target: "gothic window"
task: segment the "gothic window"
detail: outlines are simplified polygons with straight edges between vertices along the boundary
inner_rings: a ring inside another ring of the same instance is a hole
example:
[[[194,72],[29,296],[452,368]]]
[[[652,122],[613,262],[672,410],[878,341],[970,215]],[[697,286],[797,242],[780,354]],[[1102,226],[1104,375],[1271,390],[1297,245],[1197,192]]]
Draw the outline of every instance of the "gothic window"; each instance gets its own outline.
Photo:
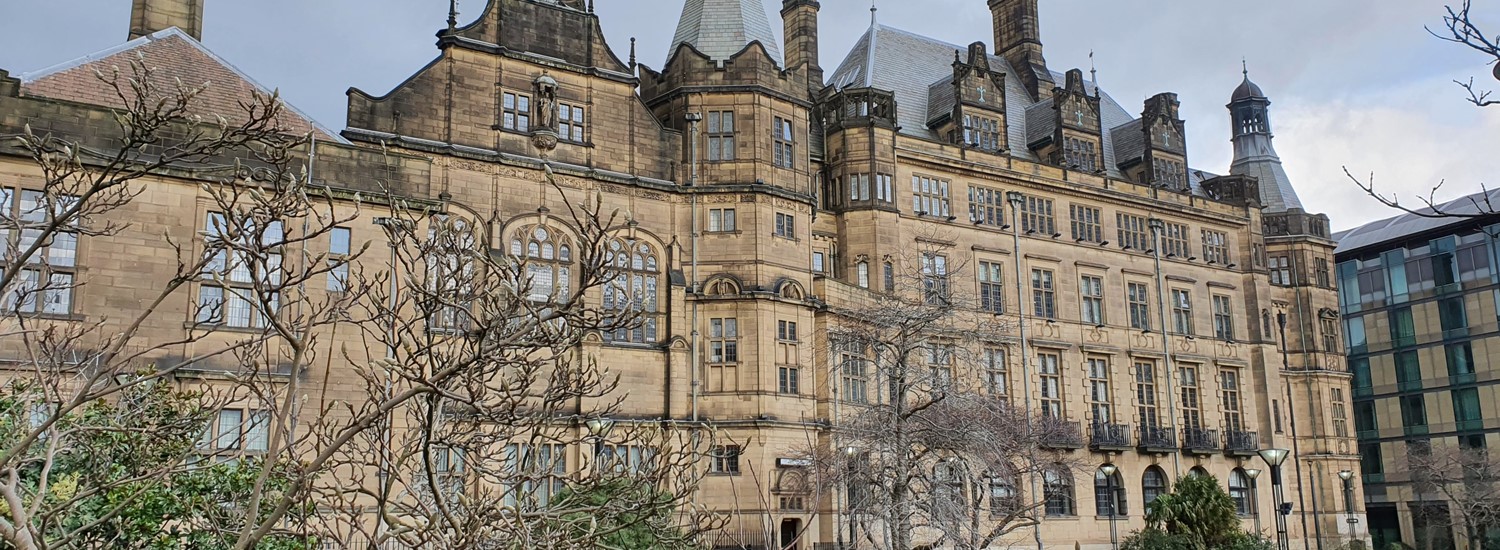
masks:
[[[615,238],[606,246],[605,261],[608,270],[603,288],[603,308],[606,314],[604,337],[605,342],[637,344],[655,343],[658,339],[658,328],[660,312],[658,289],[660,270],[657,254],[649,244],[629,238]]]
[[[1228,483],[1229,493],[1235,504],[1237,515],[1244,517],[1252,516],[1256,514],[1254,498],[1254,493],[1250,489],[1249,479],[1244,470],[1237,468],[1231,472]]]
[[[503,110],[502,128],[524,132],[530,131],[531,107],[531,99],[529,95],[509,92],[503,92]]]
[[[510,243],[510,254],[523,268],[521,287],[526,290],[528,299],[535,301],[546,301],[550,299],[567,300],[571,290],[571,266],[573,259],[573,252],[569,242],[557,230],[541,226],[535,226],[516,233]]]
[[[1164,472],[1158,466],[1148,466],[1142,477],[1142,495],[1144,503],[1147,507],[1160,496],[1167,494],[1168,490],[1167,478]]]
[[[585,143],[585,108],[582,106],[559,103],[559,138],[563,140],[578,143]]]
[[[865,261],[861,261],[856,264],[856,271],[857,283],[860,288],[868,289],[870,285],[870,276],[869,263]]]
[[[1045,515],[1049,517],[1068,517],[1076,515],[1076,507],[1072,474],[1060,466],[1043,471]]]
[[[463,220],[439,216],[432,218],[423,252],[426,257],[427,269],[426,293],[423,313],[428,320],[429,329],[439,331],[451,331],[467,329],[473,297],[475,273],[473,256],[476,252],[478,241],[472,228]]]
[[[712,111],[708,113],[707,142],[707,161],[730,161],[735,160],[735,134],[734,111]]]
[[[1096,515],[1104,517],[1125,517],[1128,513],[1128,508],[1125,488],[1122,482],[1122,477],[1117,470],[1112,477],[1108,477],[1101,471],[1096,471],[1094,490],[1095,488]]]

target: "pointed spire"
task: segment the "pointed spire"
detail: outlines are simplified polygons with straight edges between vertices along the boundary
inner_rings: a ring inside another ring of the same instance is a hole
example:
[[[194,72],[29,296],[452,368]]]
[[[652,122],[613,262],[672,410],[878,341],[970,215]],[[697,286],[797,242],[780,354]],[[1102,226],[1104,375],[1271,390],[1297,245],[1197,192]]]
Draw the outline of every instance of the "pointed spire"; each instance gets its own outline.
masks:
[[[675,54],[681,44],[689,44],[715,61],[726,61],[752,42],[759,42],[778,65],[783,65],[780,43],[776,40],[761,0],[686,0],[669,54]]]
[[[636,45],[637,39],[631,36],[630,40],[629,63],[632,75],[636,73],[637,63],[637,58]]]
[[[1244,77],[1244,79],[1248,81],[1248,65],[1247,58],[1242,57],[1242,70]]]
[[[871,28],[877,27],[877,17],[878,9],[876,0],[872,0],[870,9],[871,15]]]
[[[458,0],[450,0],[450,6],[447,23],[449,32],[455,30],[457,26],[458,10]]]

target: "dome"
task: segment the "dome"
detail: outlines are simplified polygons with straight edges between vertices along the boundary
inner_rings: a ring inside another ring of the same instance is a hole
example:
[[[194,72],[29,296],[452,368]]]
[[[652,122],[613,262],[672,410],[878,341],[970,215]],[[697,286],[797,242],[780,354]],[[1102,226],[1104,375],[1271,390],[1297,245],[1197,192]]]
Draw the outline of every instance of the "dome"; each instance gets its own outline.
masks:
[[[1266,97],[1260,87],[1251,81],[1250,82],[1247,75],[1241,85],[1234,91],[1231,102],[1236,102],[1249,99],[1265,99]]]

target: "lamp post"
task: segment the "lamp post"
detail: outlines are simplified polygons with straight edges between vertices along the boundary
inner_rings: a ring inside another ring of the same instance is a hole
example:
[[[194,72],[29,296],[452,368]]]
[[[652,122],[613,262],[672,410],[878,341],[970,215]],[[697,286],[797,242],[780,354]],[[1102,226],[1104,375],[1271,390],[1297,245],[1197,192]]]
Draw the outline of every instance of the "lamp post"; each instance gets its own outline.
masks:
[[[1246,475],[1250,481],[1253,504],[1252,511],[1254,518],[1255,532],[1257,537],[1261,536],[1262,532],[1257,478],[1263,472],[1259,469],[1250,468],[1245,470]]]
[[[1115,476],[1118,471],[1117,467],[1110,463],[1106,463],[1099,468],[1100,472],[1106,477],[1106,484],[1108,497],[1111,544],[1113,550],[1118,550],[1118,545],[1116,521],[1118,515],[1118,496],[1114,484]]]
[[[1280,550],[1289,550],[1289,542],[1285,517],[1290,511],[1289,503],[1283,503],[1281,467],[1291,452],[1286,449],[1265,449],[1258,452],[1262,459],[1270,468],[1273,491],[1273,497],[1276,508],[1275,516],[1277,533],[1277,545]]]
[[[853,487],[853,480],[846,477],[846,494],[848,498],[846,517],[848,528],[848,534],[849,540],[847,548],[854,548],[857,544],[856,525],[854,515],[854,502],[853,495],[854,491],[847,490]],[[851,473],[855,468],[855,460],[858,453],[858,449],[852,445],[844,447],[847,468]]]
[[[1024,195],[1016,191],[1008,191],[1005,196],[1011,208],[1011,227],[1013,239],[1013,247],[1012,258],[1014,265],[1017,293],[1016,307],[1019,331],[1022,373],[1022,380],[1027,390],[1022,391],[1024,411],[1027,432],[1030,433],[1032,428],[1031,420],[1030,363],[1029,343],[1027,337],[1025,298],[1023,280],[1021,244],[1020,236],[1022,231],[1019,211],[1025,201]],[[1034,539],[1038,550],[1044,550],[1040,526],[1033,526]],[[1032,495],[1042,494],[1038,487],[1038,475],[1034,473],[1030,476],[1030,487]]]
[[[1355,505],[1353,497],[1353,486],[1352,481],[1354,474],[1351,470],[1343,469],[1338,474],[1343,484],[1344,497],[1347,516],[1346,522],[1348,523],[1351,540],[1359,540],[1357,529],[1357,524],[1359,521],[1356,515]]]
[[[585,425],[591,439],[594,439],[594,459],[599,462],[602,458],[604,441],[612,430],[615,424],[614,420],[605,418],[594,418],[586,421]]]

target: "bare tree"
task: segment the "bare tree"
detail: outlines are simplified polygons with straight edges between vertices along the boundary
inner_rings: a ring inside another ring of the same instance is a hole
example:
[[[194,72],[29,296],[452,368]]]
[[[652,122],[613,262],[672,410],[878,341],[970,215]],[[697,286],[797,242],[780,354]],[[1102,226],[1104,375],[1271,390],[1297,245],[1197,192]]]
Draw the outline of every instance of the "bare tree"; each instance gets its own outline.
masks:
[[[1471,0],[1465,0],[1457,7],[1450,5],[1445,6],[1446,14],[1443,18],[1443,27],[1442,32],[1427,28],[1428,32],[1439,39],[1468,47],[1483,54],[1494,67],[1492,72],[1495,79],[1500,80],[1500,35],[1490,37],[1475,23],[1471,13]],[[1469,95],[1468,101],[1480,107],[1486,107],[1500,103],[1499,101],[1489,99],[1493,91],[1476,89],[1472,77],[1467,81],[1455,81],[1455,83],[1464,88]]]
[[[1500,212],[1493,203],[1490,191],[1484,183],[1480,183],[1480,195],[1463,199],[1451,204],[1443,204],[1437,201],[1436,196],[1447,182],[1441,181],[1430,189],[1426,196],[1416,195],[1416,207],[1402,205],[1399,193],[1386,194],[1377,191],[1374,173],[1363,179],[1356,177],[1346,165],[1344,171],[1347,178],[1363,191],[1384,205],[1416,216],[1428,218],[1466,218],[1488,216]],[[1462,45],[1482,53],[1494,67],[1492,72],[1495,79],[1500,80],[1500,35],[1489,38],[1473,19],[1470,0],[1465,0],[1459,6],[1446,5],[1441,31],[1426,26],[1427,31],[1438,39]],[[1472,77],[1465,81],[1454,81],[1469,94],[1468,101],[1479,107],[1488,107],[1500,103],[1490,98],[1494,91],[1477,88]]]
[[[856,546],[904,550],[918,545],[987,548],[1019,529],[1038,524],[1044,498],[1040,491],[1026,490],[1027,482],[1045,479],[1058,507],[1074,506],[1072,464],[1060,454],[1047,449],[1050,444],[1081,441],[1081,433],[1056,415],[1028,413],[1016,400],[1028,383],[1006,366],[1003,342],[1011,337],[1012,324],[993,314],[981,312],[979,300],[953,288],[949,281],[962,278],[963,266],[950,263],[944,246],[932,246],[905,260],[899,291],[873,298],[869,303],[836,311],[827,336],[839,357],[829,378],[841,381],[844,406],[827,439],[808,451],[822,476],[842,487]]]
[[[41,176],[4,200],[0,220],[0,350],[8,362],[0,409],[0,540],[17,549],[136,547],[167,536],[195,548],[311,547],[322,543],[454,548],[616,548],[622,539],[646,537],[658,548],[682,547],[719,521],[689,503],[716,435],[710,427],[619,417],[618,377],[595,360],[600,332],[654,330],[639,306],[647,289],[631,285],[623,267],[640,260],[624,224],[594,196],[535,228],[571,232],[569,246],[536,255],[506,251],[495,236],[496,222],[468,214],[452,203],[382,192],[353,197],[311,184],[302,164],[313,148],[308,137],[288,136],[279,124],[284,108],[275,94],[246,97],[237,113],[202,117],[206,86],[170,85],[141,61],[97,79],[118,97],[116,136],[2,135],[6,148],[32,158]],[[98,284],[74,268],[80,238],[135,247],[140,254],[170,254],[171,274],[111,291],[146,289],[134,308],[103,316],[72,315],[72,290]],[[201,181],[198,195],[212,213],[195,233],[131,222],[140,198],[177,184],[154,179],[167,171]],[[322,244],[373,206],[384,213],[389,261],[361,246],[335,258]],[[238,425],[226,425],[221,409],[256,406]]]
[[[1410,469],[1415,488],[1420,495],[1438,496],[1448,507],[1441,513],[1427,513],[1425,519],[1429,526],[1454,527],[1467,539],[1469,548],[1480,550],[1494,546],[1489,536],[1491,531],[1500,526],[1500,462],[1483,449],[1471,449],[1450,445],[1437,445],[1423,451],[1409,453]]]

